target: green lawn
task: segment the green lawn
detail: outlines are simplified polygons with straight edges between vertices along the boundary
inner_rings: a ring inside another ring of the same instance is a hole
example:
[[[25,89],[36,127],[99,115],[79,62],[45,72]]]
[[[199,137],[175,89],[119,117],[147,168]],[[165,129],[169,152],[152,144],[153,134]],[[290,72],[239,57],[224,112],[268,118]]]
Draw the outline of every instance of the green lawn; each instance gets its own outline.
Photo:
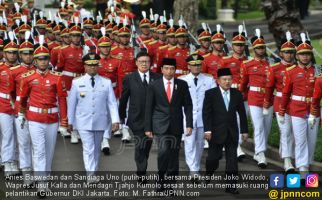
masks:
[[[269,145],[273,146],[274,147],[279,148],[279,131],[277,123],[275,116],[272,123],[272,125],[271,132],[270,132],[268,141]],[[315,156],[315,161],[322,162],[322,129],[320,128],[319,130],[318,137],[316,145]],[[251,120],[249,120],[249,127],[250,137],[253,137],[253,130],[251,122]]]
[[[259,19],[263,19],[265,18],[264,13],[263,11],[250,11],[248,12],[242,12],[238,13],[237,18],[237,20],[241,21],[242,20],[246,20]]]
[[[322,39],[315,39],[317,40],[312,40],[312,44],[314,48],[318,51],[321,56],[322,54]],[[317,64],[322,65],[322,59],[319,58],[315,55],[316,60]]]

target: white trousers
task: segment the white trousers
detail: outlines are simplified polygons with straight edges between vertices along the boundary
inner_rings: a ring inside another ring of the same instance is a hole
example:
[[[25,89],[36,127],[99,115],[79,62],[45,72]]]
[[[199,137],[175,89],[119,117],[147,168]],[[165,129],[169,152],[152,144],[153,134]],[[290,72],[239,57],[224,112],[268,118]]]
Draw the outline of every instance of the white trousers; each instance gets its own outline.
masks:
[[[277,121],[280,133],[280,134],[279,153],[282,159],[289,157],[295,158],[294,157],[294,138],[292,130],[292,124],[291,117],[287,114],[285,114],[285,123],[283,124],[280,123],[278,119]],[[278,116],[278,112],[276,112],[276,116]]]
[[[192,133],[190,136],[188,136],[184,134],[184,141],[185,155],[185,159],[188,166],[190,170],[190,172],[199,172],[201,159],[204,148],[204,129],[203,127],[199,127],[197,128],[193,128]]]
[[[0,113],[0,117],[1,137],[2,140],[1,145],[1,157],[2,163],[10,162],[14,162],[16,159],[16,147],[14,129],[14,117],[15,116],[4,113]]]
[[[249,106],[250,111],[250,115],[252,120],[254,131],[255,155],[261,152],[265,152],[267,148],[268,135],[269,135],[271,128],[273,111],[273,107],[272,105],[269,109],[269,114],[267,115],[263,115],[263,109],[262,107],[254,106]]]
[[[83,158],[85,169],[86,170],[88,175],[94,175],[96,171],[98,171],[100,159],[101,149],[101,144],[103,137],[104,131],[96,131],[78,130],[82,141],[83,153]]]
[[[297,117],[292,116],[291,118],[292,122],[292,128],[294,136],[295,142],[295,164],[297,168],[305,166],[305,167],[309,167],[310,164],[312,164],[314,158],[314,154],[316,142],[318,131],[319,119],[321,118],[316,118],[316,122],[312,129],[309,127],[308,123],[308,119]]]
[[[15,119],[15,126],[17,134],[18,149],[19,155],[19,164],[20,169],[27,168],[32,168],[32,151],[31,138],[28,127],[28,123],[26,121],[22,130],[21,127],[21,122],[17,119]]]
[[[58,123],[51,123],[51,124],[35,122],[34,121],[30,121],[28,122],[29,126],[29,130],[31,138],[33,152],[32,156],[33,160],[33,169],[35,173],[35,175],[49,175],[51,171],[52,162],[54,155],[55,148],[57,136],[58,127]]]

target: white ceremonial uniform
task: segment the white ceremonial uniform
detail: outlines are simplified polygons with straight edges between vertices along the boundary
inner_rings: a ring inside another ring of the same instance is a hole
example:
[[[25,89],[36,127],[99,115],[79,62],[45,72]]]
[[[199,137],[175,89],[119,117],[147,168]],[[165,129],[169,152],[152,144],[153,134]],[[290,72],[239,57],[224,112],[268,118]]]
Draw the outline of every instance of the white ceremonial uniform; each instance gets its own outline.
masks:
[[[197,77],[190,73],[178,78],[187,82],[192,100],[193,104],[193,126],[192,135],[189,136],[185,135],[184,138],[184,143],[186,162],[190,170],[190,173],[193,174],[198,173],[200,169],[200,164],[203,151],[204,147],[204,130],[202,116],[202,111],[205,92],[210,89],[216,87],[216,83],[212,76],[210,76],[200,73]],[[197,87],[195,84],[195,78],[197,78]]]
[[[72,87],[69,94],[68,103],[68,114],[69,124],[72,124],[74,128],[78,130],[82,141],[83,151],[83,157],[85,168],[89,176],[90,175],[94,175],[95,171],[97,171],[99,166],[100,151],[100,147],[104,132],[110,130],[112,123],[119,123],[119,118],[117,102],[113,90],[112,84],[110,80],[98,75],[94,75],[95,85],[93,88],[91,82],[91,76],[87,74],[84,76],[74,79],[72,83]]]

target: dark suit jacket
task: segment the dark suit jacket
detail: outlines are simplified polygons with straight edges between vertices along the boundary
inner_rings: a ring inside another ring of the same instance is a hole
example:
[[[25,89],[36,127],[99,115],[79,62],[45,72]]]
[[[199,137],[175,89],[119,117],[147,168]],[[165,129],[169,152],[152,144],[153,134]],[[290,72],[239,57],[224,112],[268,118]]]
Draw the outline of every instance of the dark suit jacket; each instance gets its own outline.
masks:
[[[122,122],[126,117],[126,110],[128,101],[129,99],[129,104],[128,117],[127,124],[133,132],[144,131],[145,108],[147,88],[143,85],[142,80],[138,71],[133,72],[125,77],[123,81],[122,92],[121,97],[119,103],[119,115]],[[149,80],[149,84],[153,83],[156,80],[162,77],[160,74],[150,72]]]
[[[241,133],[248,133],[248,129],[247,118],[244,105],[243,100],[242,94],[237,90],[233,88],[230,89],[230,95],[229,108],[227,112],[221,91],[219,87],[217,87],[206,91],[203,106],[203,116],[204,130],[205,132],[210,131],[212,132],[212,136],[211,141],[217,144],[223,144],[226,140],[227,134],[231,134],[234,143],[238,144],[238,131],[237,116],[236,112],[238,112],[240,119],[240,129]]]
[[[192,102],[189,91],[188,86],[186,82],[175,78],[173,92],[171,102],[168,101],[163,81],[163,78],[161,78],[149,85],[146,102],[145,127],[145,131],[151,131],[155,134],[163,134],[169,131],[173,134],[183,134],[183,115],[182,108],[184,108],[186,119],[186,126],[193,128],[192,113]]]

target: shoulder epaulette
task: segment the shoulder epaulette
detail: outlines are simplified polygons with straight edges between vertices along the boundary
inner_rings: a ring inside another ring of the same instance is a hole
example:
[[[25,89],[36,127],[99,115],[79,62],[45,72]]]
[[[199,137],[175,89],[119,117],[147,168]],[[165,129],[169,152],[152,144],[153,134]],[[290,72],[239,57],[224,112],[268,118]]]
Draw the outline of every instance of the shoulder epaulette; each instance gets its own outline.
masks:
[[[20,67],[20,65],[16,65],[18,66],[12,67],[10,69],[11,71],[16,69]]]
[[[0,62],[0,65],[3,65],[4,63],[5,62]]]
[[[62,76],[62,73],[61,72],[51,71],[49,72],[52,74],[58,76]]]
[[[52,49],[57,49],[61,48],[61,45],[57,46]]]
[[[68,45],[66,46],[61,46],[60,49],[64,49],[70,46]]]
[[[177,47],[175,46],[171,47],[169,47],[168,50],[173,50]]]
[[[26,73],[22,74],[22,77],[25,78],[30,76],[35,73],[35,70],[31,70]]]
[[[111,51],[116,49],[118,46],[115,46],[111,48]]]
[[[245,64],[253,60],[253,58],[251,58],[251,59],[243,61],[244,65]]]
[[[205,58],[211,55],[211,53],[208,53],[202,56]]]
[[[295,68],[296,66],[297,65],[292,65],[294,66],[291,66],[285,69],[288,71],[289,71]]]
[[[232,57],[231,55],[227,56],[224,56],[223,59],[228,59]]]
[[[279,65],[281,63],[279,62],[272,64],[271,67],[274,67]]]
[[[148,45],[152,45],[157,43],[159,41],[155,40],[154,41],[150,41],[148,44]]]
[[[164,49],[168,47],[168,45],[163,45],[165,46],[160,46],[159,49]]]

